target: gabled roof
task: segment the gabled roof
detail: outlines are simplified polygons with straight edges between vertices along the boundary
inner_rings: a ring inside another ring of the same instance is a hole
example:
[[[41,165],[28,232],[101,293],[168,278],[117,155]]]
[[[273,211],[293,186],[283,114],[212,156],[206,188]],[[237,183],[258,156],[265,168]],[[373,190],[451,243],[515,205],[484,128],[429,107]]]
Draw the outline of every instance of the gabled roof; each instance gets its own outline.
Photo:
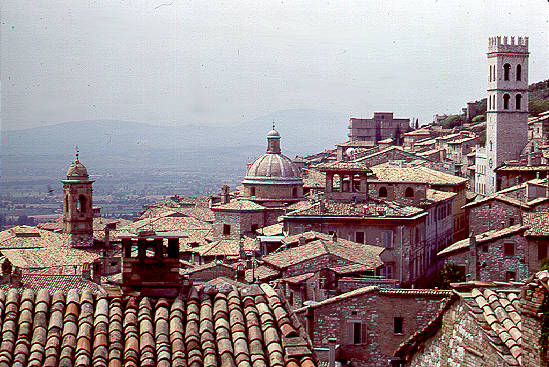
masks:
[[[86,262],[91,262],[101,256],[101,249],[93,248],[75,248],[68,245],[67,241],[68,235],[49,231],[30,226],[17,226],[0,232],[0,251],[2,255],[9,259],[12,265],[24,268],[38,268],[73,265],[81,265]]]
[[[213,211],[223,210],[232,211],[259,211],[267,208],[261,205],[249,200],[233,200],[228,203],[219,205],[212,207]]]
[[[512,226],[506,227],[502,229],[493,230],[484,232],[475,236],[476,244],[488,243],[496,240],[502,238],[517,234],[518,233],[524,232],[529,228],[524,225],[517,224]],[[470,247],[470,239],[466,238],[455,243],[444,249],[438,253],[438,256],[444,256],[456,251],[465,250]]]
[[[314,366],[311,345],[297,319],[290,314],[286,304],[269,285],[240,287],[227,282],[208,283],[202,288],[191,288],[190,292],[174,299],[143,297],[112,297],[96,296],[88,289],[80,293],[76,290],[50,292],[46,290],[34,291],[27,289],[20,294],[18,290],[0,291],[0,304],[5,313],[0,321],[3,348],[0,358],[5,365],[85,366],[213,366],[217,365],[230,366]]]
[[[214,241],[211,243],[195,248],[196,251],[200,253],[201,256],[208,256],[231,257],[236,257],[240,256],[240,251],[258,251],[259,249],[258,244],[255,239],[249,237],[245,237],[242,239],[225,239]]]
[[[283,269],[296,264],[324,255],[332,255],[346,260],[352,263],[365,265],[371,270],[375,269],[383,264],[379,256],[384,251],[384,247],[362,244],[342,239],[335,240],[331,239],[318,238],[302,245],[297,246],[273,253],[263,257],[263,261],[279,269]]]
[[[386,163],[372,167],[371,168],[376,178],[380,181],[397,182],[409,182],[426,183],[438,185],[452,185],[463,184],[467,182],[467,179],[428,168],[423,166],[409,167],[403,167],[405,168],[391,166]]]
[[[371,198],[367,203],[348,203],[325,200],[323,204],[320,202],[312,203],[307,207],[289,213],[284,216],[288,218],[311,217],[350,217],[362,219],[393,218],[414,218],[419,215],[426,215],[423,209],[411,206],[404,205],[396,202],[384,201]]]
[[[478,200],[468,203],[461,208],[470,208],[493,201],[499,201],[507,204],[525,209],[530,209],[534,206],[548,199],[549,198],[537,198],[533,200],[526,202],[507,195],[502,191],[490,195]]]

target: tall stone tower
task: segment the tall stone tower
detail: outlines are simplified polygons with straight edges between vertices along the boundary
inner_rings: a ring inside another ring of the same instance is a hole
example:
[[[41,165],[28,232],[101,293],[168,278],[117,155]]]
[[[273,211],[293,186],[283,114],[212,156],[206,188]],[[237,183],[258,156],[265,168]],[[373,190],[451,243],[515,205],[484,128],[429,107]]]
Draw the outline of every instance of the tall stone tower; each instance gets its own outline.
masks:
[[[75,161],[69,167],[66,175],[68,179],[60,181],[63,183],[64,200],[63,209],[63,232],[69,235],[67,239],[69,245],[75,247],[88,247],[93,246],[93,221],[92,198],[92,184],[94,181],[90,180],[85,166],[79,161],[77,152]]]
[[[497,179],[495,169],[507,161],[520,159],[520,153],[527,143],[528,95],[528,37],[504,37],[498,36],[489,38],[488,52],[487,54],[489,70],[488,87],[486,141],[485,149],[484,172],[485,172],[483,194],[487,195],[498,191],[502,185]]]

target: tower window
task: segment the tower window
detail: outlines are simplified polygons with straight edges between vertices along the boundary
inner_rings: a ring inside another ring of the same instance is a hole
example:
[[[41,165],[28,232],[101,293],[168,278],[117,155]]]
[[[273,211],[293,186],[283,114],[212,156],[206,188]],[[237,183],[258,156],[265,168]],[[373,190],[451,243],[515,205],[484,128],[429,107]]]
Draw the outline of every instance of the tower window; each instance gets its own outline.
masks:
[[[231,226],[227,224],[224,224],[223,227],[223,234],[226,235],[230,235],[231,231]]]
[[[503,66],[504,70],[504,80],[506,81],[510,80],[509,78],[511,66],[508,63]]]
[[[504,94],[503,97],[503,108],[504,110],[508,110],[509,109],[509,105],[510,95],[508,94]]]
[[[254,196],[256,195],[255,191],[255,187],[250,187],[250,196]]]
[[[80,195],[78,199],[77,208],[77,209],[80,213],[84,213],[86,210],[86,198],[84,195]]]
[[[516,110],[520,110],[521,108],[521,100],[522,98],[521,94],[517,94],[516,97]]]
[[[413,197],[414,195],[413,189],[411,187],[407,187],[405,191],[405,197]]]
[[[68,211],[69,209],[68,206],[68,200],[69,196],[67,194],[65,197],[65,211],[69,212]]]
[[[379,197],[387,197],[387,191],[386,187],[381,187],[379,190]]]
[[[516,68],[516,79],[517,81],[521,81],[521,66],[519,63]]]
[[[292,194],[294,198],[298,196],[298,189],[294,187],[292,190]]]

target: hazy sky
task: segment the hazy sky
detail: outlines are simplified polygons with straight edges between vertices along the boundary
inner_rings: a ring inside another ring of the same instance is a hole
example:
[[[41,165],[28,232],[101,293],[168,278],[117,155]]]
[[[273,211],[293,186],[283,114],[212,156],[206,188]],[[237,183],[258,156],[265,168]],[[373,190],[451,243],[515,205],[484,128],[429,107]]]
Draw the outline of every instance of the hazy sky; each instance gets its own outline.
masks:
[[[548,2],[544,0],[482,1],[477,0],[359,1],[189,1],[185,0],[107,1],[3,0],[1,16],[1,100],[3,129],[16,129],[69,121],[96,119],[117,119],[157,124],[222,123],[246,121],[278,110],[304,108],[341,112],[353,117],[370,117],[374,111],[394,111],[397,117],[418,117],[425,123],[436,113],[457,113],[467,100],[483,98],[486,94],[487,74],[486,58],[487,38],[492,35],[526,35],[530,37],[530,82],[549,78],[548,31]]]

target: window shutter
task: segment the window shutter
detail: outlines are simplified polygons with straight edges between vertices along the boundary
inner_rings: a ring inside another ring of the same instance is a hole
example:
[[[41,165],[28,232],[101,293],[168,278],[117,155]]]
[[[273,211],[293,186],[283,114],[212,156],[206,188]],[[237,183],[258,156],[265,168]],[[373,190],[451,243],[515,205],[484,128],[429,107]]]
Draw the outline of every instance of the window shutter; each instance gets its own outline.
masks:
[[[361,328],[361,343],[363,343],[363,344],[367,343],[367,338],[368,334],[367,325],[366,323],[362,323]]]
[[[352,345],[354,340],[354,325],[352,322],[348,322],[346,325],[346,338],[345,343],[348,345]]]

